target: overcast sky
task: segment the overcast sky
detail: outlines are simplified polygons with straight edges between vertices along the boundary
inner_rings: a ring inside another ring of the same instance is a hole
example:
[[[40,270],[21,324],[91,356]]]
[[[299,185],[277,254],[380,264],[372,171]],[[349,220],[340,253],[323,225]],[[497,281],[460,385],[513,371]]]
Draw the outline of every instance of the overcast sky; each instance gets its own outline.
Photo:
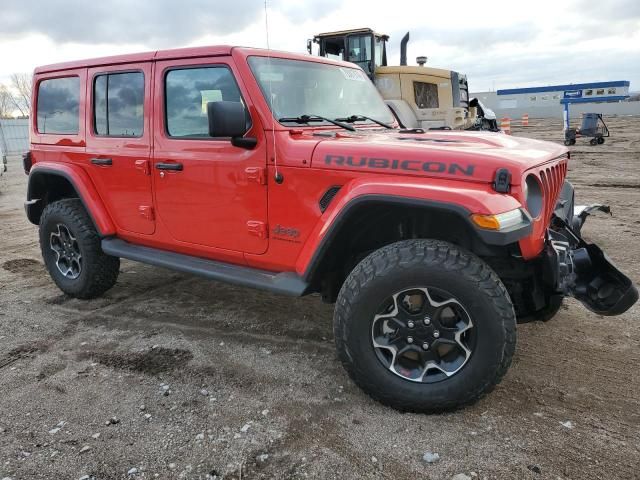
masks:
[[[412,32],[407,55],[411,64],[417,55],[428,55],[428,65],[456,70],[468,75],[471,91],[516,87],[612,80],[631,80],[631,90],[640,90],[640,0],[538,0],[534,2],[459,0],[454,2],[406,1],[269,0],[269,33],[271,48],[304,53],[307,39],[320,32],[367,26],[390,35],[390,61],[398,64],[400,39],[406,31]],[[264,0],[1,0],[0,5],[0,83],[12,72],[32,71],[36,65],[105,55],[197,45],[226,44],[266,47]]]

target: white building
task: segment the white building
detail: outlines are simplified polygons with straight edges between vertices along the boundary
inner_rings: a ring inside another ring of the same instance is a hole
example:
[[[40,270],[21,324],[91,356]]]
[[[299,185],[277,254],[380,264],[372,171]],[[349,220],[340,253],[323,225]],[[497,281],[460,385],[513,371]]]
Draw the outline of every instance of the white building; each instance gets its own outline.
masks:
[[[613,102],[622,102],[629,97],[630,81],[610,81],[600,82],[508,89],[500,89],[495,92],[481,92],[469,94],[472,97],[476,97],[495,112],[499,116],[518,117],[525,113],[534,118],[561,116],[564,104],[568,103],[572,105],[572,114],[577,113],[578,115],[583,111],[597,111],[600,106],[594,110],[595,104],[600,105]],[[611,109],[616,110],[615,105],[609,105],[605,109],[609,115]],[[628,107],[624,106],[618,109],[623,110]],[[628,103],[639,103],[637,102],[624,102]],[[636,114],[640,113],[639,109]]]

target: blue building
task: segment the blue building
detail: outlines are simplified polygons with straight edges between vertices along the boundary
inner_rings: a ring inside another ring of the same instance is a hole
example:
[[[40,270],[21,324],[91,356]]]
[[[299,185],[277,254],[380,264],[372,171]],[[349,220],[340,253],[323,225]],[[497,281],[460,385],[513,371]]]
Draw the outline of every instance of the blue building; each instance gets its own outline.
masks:
[[[613,81],[571,84],[507,89],[499,89],[495,92],[483,92],[473,93],[469,96],[475,96],[499,115],[515,117],[527,113],[533,117],[546,117],[560,115],[566,103],[579,107],[576,111],[593,110],[594,104],[599,104],[598,109],[605,103],[622,102],[629,98],[630,81]],[[616,110],[616,106],[612,105],[605,110]]]
[[[499,89],[496,93],[500,103],[514,101],[518,107],[529,107],[543,106],[553,103],[585,103],[622,101],[629,97],[630,81],[610,81],[604,82],[559,85],[538,87],[507,89]]]

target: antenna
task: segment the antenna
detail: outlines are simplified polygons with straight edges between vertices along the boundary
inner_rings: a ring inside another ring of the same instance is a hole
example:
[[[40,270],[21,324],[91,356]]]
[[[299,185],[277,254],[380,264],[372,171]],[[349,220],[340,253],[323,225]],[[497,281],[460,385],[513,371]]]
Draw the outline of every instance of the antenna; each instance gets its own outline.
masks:
[[[280,173],[278,169],[276,144],[275,127],[275,120],[274,116],[275,114],[273,104],[272,84],[271,65],[271,59],[269,39],[268,12],[267,0],[264,0],[265,22],[267,53],[269,72],[268,78],[269,92],[269,105],[271,109],[271,123],[273,150],[273,157],[275,173],[274,181],[279,184],[283,183],[284,178]]]

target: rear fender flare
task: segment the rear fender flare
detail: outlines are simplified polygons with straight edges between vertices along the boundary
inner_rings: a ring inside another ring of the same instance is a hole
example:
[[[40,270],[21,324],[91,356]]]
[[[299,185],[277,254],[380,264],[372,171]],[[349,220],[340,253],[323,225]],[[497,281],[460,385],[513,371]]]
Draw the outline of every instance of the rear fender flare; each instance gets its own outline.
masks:
[[[503,246],[515,243],[532,232],[532,226],[530,219],[526,219],[522,227],[506,232],[500,232],[480,229],[470,219],[471,213],[490,214],[499,214],[522,206],[513,196],[494,192],[490,185],[470,183],[463,185],[455,181],[429,179],[429,184],[393,177],[385,180],[356,179],[343,187],[322,216],[303,247],[296,263],[296,272],[308,281],[312,280],[317,269],[326,254],[330,252],[333,240],[348,221],[351,213],[366,204],[385,204],[445,211],[455,215],[464,221],[472,231],[476,233],[481,241],[490,246]]]
[[[39,162],[34,165],[29,174],[27,193],[27,200],[25,208],[28,219],[34,224],[38,225],[43,207],[41,203],[44,199],[46,191],[42,191],[42,180],[48,176],[64,178],[72,186],[92,220],[95,227],[101,237],[115,235],[116,228],[101,198],[87,173],[81,168],[77,166],[47,162]]]

